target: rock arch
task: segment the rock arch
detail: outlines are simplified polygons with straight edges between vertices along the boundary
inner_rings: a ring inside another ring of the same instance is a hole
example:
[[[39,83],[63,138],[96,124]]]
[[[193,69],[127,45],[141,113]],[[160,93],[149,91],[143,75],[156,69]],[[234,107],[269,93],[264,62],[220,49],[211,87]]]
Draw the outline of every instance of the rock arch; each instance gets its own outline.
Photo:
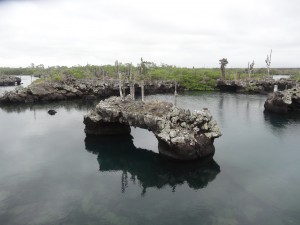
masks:
[[[164,155],[171,158],[183,160],[190,160],[200,158],[214,154],[215,149],[213,145],[214,139],[221,136],[221,133],[216,122],[212,117],[209,111],[205,109],[192,113],[188,110],[181,109],[176,107],[171,103],[158,101],[134,101],[127,99],[123,101],[120,97],[112,97],[100,102],[89,114],[84,117],[85,131],[87,135],[118,135],[130,133],[130,126],[139,127],[153,132],[158,140],[159,144],[159,152]]]

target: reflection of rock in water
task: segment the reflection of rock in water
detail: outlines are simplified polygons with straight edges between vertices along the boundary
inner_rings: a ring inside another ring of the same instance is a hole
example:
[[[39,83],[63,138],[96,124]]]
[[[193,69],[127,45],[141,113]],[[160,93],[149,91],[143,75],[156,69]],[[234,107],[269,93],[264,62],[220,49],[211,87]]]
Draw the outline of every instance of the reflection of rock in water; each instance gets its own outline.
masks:
[[[111,137],[87,136],[85,142],[86,150],[98,155],[99,169],[101,171],[123,171],[122,180],[122,191],[124,191],[128,183],[128,173],[131,174],[130,179],[134,184],[137,179],[143,188],[142,194],[146,193],[146,188],[151,187],[161,188],[166,185],[172,186],[175,192],[176,185],[185,183],[186,181],[190,188],[196,189],[205,188],[208,184],[210,182],[215,179],[220,170],[219,165],[211,158],[207,158],[200,161],[193,161],[185,162],[171,161],[163,157],[158,154],[148,150],[136,148],[133,143],[132,136],[129,135],[125,136]]]
[[[285,128],[287,125],[292,124],[300,123],[300,116],[298,112],[293,112],[289,114],[283,114],[285,115],[279,114],[270,113],[266,111],[264,111],[264,119],[271,124],[273,128]]]
[[[63,108],[67,110],[68,111],[73,109],[84,110],[89,110],[95,106],[98,102],[96,101],[91,101],[75,100],[69,101],[51,102],[35,104],[31,103],[14,105],[0,105],[0,109],[8,113],[15,112],[19,113],[24,112],[27,110],[33,111],[36,110],[46,110],[49,108],[57,109],[59,108]]]

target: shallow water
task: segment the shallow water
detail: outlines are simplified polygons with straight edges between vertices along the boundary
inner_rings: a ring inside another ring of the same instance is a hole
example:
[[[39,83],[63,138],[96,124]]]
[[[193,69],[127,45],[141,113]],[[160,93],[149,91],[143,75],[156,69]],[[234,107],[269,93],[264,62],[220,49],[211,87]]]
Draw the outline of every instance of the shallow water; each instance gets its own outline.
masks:
[[[83,117],[93,105],[80,102],[58,103],[35,106],[5,107],[0,108],[0,220],[0,225],[13,224],[161,224],[273,224],[300,224],[300,154],[299,149],[300,117],[295,115],[285,117],[263,114],[263,106],[266,96],[196,92],[178,96],[176,100],[177,106],[194,110],[208,107],[221,128],[223,136],[215,140],[216,153],[212,160],[208,159],[200,162],[178,163],[164,159],[157,154],[157,141],[152,133],[141,129],[132,129],[131,136],[108,138],[85,138]],[[154,95],[146,98],[173,101],[173,95]],[[58,112],[54,117],[46,113],[51,108]]]

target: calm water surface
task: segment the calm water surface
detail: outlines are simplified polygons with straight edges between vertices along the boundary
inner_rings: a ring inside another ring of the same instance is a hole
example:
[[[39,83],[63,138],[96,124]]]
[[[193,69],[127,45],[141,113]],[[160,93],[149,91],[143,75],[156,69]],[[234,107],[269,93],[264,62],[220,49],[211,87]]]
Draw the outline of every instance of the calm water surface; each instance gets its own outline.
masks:
[[[86,138],[84,131],[83,117],[93,105],[80,102],[62,103],[35,106],[5,107],[0,108],[0,225],[53,224],[127,224],[133,225],[148,224],[212,224],[221,225],[270,224],[274,225],[289,224],[300,224],[300,118],[296,116],[282,117],[263,114],[263,106],[266,96],[214,93],[201,93],[183,94],[177,98],[177,106],[193,110],[208,107],[221,128],[223,136],[215,141],[216,153],[213,159],[194,163],[175,163],[160,157],[157,153],[157,141],[151,132],[139,129],[132,129],[132,136],[108,138]],[[147,98],[174,101],[173,97],[168,95],[155,95]],[[58,113],[54,116],[49,116],[46,111],[53,107]]]

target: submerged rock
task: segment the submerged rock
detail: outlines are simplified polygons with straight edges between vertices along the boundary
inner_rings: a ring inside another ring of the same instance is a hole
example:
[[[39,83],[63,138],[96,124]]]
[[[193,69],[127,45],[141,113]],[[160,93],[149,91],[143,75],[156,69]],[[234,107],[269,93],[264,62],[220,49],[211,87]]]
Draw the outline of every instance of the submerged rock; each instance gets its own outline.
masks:
[[[296,112],[294,111],[300,112],[300,90],[299,86],[294,88],[290,89],[280,92],[282,91],[275,92],[269,95],[264,105],[266,111],[271,112],[282,114],[284,114],[290,112]]]
[[[51,109],[49,111],[48,109],[48,114],[51,115],[55,115],[57,112],[55,110]]]
[[[21,78],[14,76],[2,75],[4,76],[0,76],[0,86],[14,86],[17,85],[15,84],[20,85],[21,82]]]
[[[141,102],[143,101],[134,101],[127,99],[123,101],[118,97],[110,97],[110,98],[100,102],[93,111],[84,117],[85,131],[87,135],[117,135],[130,133],[130,126],[138,127],[150,130],[155,134],[159,142],[159,150],[161,154],[175,159],[188,160],[199,158],[214,154],[215,149],[213,145],[214,139],[221,136],[220,130],[216,122],[212,117],[210,113],[207,109],[198,111],[192,114],[188,111],[175,107],[172,103],[155,101]]]

